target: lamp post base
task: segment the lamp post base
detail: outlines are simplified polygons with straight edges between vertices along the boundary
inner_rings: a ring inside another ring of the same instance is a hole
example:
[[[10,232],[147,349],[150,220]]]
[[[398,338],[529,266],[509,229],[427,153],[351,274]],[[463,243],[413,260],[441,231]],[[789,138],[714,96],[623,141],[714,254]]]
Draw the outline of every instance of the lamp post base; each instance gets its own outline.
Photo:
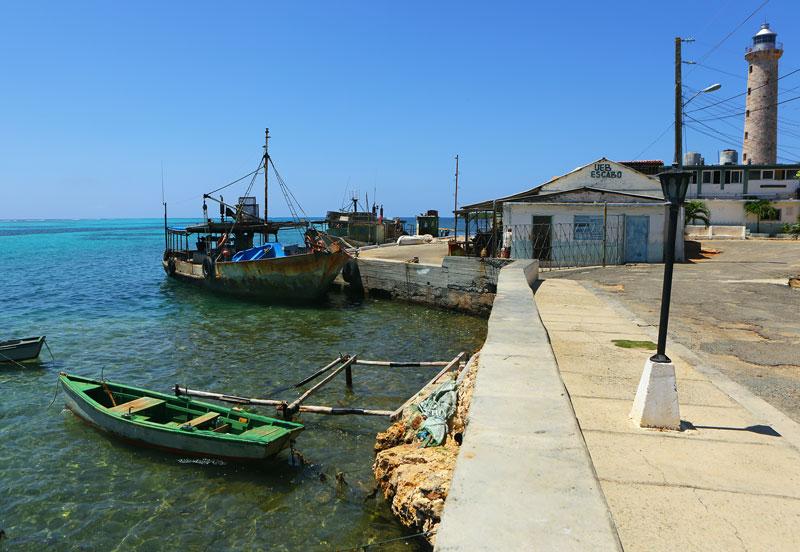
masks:
[[[630,416],[639,427],[680,430],[680,418],[674,366],[671,362],[659,362],[648,359],[645,365],[635,398]]]

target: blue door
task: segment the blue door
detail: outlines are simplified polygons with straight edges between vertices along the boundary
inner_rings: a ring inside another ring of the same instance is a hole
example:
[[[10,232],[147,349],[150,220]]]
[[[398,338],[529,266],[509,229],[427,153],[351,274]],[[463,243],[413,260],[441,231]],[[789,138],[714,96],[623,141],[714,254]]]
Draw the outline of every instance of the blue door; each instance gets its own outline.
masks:
[[[632,263],[647,262],[648,258],[649,216],[626,216],[625,223],[625,263]]]

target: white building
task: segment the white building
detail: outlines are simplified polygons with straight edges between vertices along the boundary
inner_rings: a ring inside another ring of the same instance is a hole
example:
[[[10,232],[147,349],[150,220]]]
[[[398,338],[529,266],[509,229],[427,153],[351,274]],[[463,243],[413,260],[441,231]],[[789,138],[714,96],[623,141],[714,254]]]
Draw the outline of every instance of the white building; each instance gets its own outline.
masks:
[[[797,223],[800,212],[800,181],[796,175],[800,168],[800,164],[748,165],[741,165],[736,162],[736,151],[726,149],[719,165],[705,165],[696,153],[686,153],[685,162],[694,161],[694,164],[684,166],[684,170],[692,171],[693,175],[687,194],[687,201],[695,200],[704,202],[711,213],[710,220],[712,226],[737,226],[744,227],[753,232],[757,230],[767,233],[776,233],[786,224]],[[767,199],[776,210],[776,216],[771,220],[757,221],[756,217],[746,214],[744,207],[748,202]]]
[[[502,216],[504,240],[512,258],[538,258],[543,266],[582,266],[639,262],[663,262],[668,220],[668,204],[664,199],[659,179],[603,158],[524,192],[463,207],[460,215],[466,216],[495,209]],[[676,245],[676,260],[683,260],[683,216],[680,212]]]

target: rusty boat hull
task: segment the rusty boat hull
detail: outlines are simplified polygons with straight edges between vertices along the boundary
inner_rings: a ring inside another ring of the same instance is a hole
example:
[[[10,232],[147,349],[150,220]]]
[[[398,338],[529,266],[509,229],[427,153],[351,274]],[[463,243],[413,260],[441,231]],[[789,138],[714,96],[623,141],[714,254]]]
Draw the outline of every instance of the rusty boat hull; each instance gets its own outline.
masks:
[[[336,276],[351,257],[345,251],[315,251],[282,257],[247,261],[210,262],[211,258],[207,257],[204,263],[194,263],[174,258],[162,261],[165,272],[171,277],[183,282],[192,284],[210,291],[242,297],[284,302],[307,301],[318,300],[325,296]]]

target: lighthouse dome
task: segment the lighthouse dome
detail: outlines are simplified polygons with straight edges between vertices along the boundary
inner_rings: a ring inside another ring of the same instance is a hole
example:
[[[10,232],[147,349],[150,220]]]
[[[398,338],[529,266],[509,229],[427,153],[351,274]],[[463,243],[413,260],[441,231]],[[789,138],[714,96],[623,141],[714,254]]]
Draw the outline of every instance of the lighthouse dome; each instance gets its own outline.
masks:
[[[775,43],[776,38],[777,34],[770,29],[768,23],[764,23],[759,31],[753,36],[753,40],[754,44],[769,42]]]

